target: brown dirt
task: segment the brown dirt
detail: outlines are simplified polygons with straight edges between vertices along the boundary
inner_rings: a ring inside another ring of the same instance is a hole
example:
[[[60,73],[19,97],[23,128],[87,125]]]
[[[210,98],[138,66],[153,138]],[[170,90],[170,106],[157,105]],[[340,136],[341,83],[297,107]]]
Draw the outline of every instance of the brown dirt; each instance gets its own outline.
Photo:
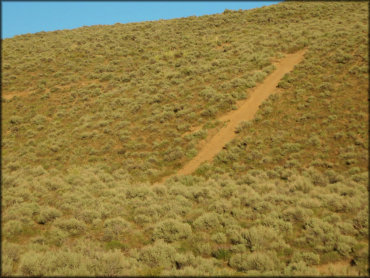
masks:
[[[5,93],[5,95],[2,91],[1,97],[6,100],[12,99],[14,97],[19,96],[17,97],[22,97],[27,96],[34,92],[35,91],[22,91],[20,92],[15,92]],[[79,85],[79,87],[88,86],[86,85],[94,84],[98,84],[100,83],[94,80],[92,81],[83,81],[79,83],[74,83],[66,85],[61,85],[55,86],[55,88],[62,89],[69,89],[74,85]],[[50,89],[49,88],[48,90],[43,93],[46,93],[50,92]]]
[[[219,120],[227,123],[224,127],[220,129],[218,133],[212,136],[212,138],[207,138],[208,143],[200,150],[197,156],[190,161],[175,174],[178,175],[186,175],[190,174],[198,168],[200,164],[206,161],[211,161],[217,153],[219,153],[225,145],[235,137],[235,128],[243,121],[252,120],[260,105],[265,100],[272,94],[274,93],[276,87],[283,76],[290,71],[303,59],[306,49],[304,49],[292,54],[288,54],[276,64],[276,70],[265,79],[264,82],[255,87],[251,93],[249,98],[245,101],[242,104],[238,109],[227,114],[219,118]]]
[[[20,97],[25,96],[30,94],[32,92],[26,91],[22,92],[16,92],[3,95],[5,94],[2,94],[2,98],[8,100],[16,96]]]

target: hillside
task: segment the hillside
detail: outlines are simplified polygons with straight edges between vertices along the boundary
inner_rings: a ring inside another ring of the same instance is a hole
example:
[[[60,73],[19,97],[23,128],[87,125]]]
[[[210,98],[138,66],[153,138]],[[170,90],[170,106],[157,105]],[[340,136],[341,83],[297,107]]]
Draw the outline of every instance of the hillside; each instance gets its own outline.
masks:
[[[138,23],[83,27],[78,29],[23,35],[2,41],[2,271],[4,275],[220,275],[368,275],[368,12],[368,4],[359,2],[287,2],[247,11],[226,11],[222,14]],[[295,62],[254,115],[241,122],[233,134],[232,118],[227,118],[244,107],[277,71],[286,58],[302,52],[302,59]],[[224,131],[229,125],[230,140],[213,159],[213,153],[193,172],[183,170],[207,148],[217,136],[226,139]]]

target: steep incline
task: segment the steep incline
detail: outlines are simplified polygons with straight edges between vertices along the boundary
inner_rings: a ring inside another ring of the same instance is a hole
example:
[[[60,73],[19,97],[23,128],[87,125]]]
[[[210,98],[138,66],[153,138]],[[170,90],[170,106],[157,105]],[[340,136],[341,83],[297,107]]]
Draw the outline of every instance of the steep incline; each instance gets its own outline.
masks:
[[[212,160],[215,155],[222,150],[223,146],[235,137],[235,128],[243,121],[247,121],[252,119],[257,111],[260,104],[271,95],[282,77],[293,69],[296,64],[297,64],[303,59],[306,48],[293,54],[289,54],[276,65],[276,70],[254,89],[249,99],[245,101],[239,109],[231,112],[220,118],[220,120],[227,123],[217,134],[213,136],[205,146],[198,154],[195,158],[190,161],[181,169],[177,173],[177,175],[185,175],[190,174],[198,168],[201,163]]]

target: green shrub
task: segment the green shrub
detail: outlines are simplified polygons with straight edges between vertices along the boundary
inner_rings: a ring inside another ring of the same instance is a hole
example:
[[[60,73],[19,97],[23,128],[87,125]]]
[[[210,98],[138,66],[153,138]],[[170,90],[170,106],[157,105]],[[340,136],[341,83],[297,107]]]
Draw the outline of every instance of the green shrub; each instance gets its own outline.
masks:
[[[271,254],[258,252],[259,253],[243,254],[236,254],[231,257],[229,261],[229,265],[239,271],[246,272],[250,270],[266,271],[273,270],[274,270],[276,266],[274,260],[274,259]]]
[[[20,269],[23,275],[42,276],[59,276],[62,274],[69,275],[91,275],[91,272],[87,270],[86,261],[86,257],[81,254],[69,251],[71,252],[62,251],[52,252],[48,251],[43,253],[37,253],[33,251],[28,251],[22,258]]]
[[[276,259],[273,254],[265,253],[252,253],[251,255],[247,257],[246,263],[249,269],[263,271],[274,270],[276,266],[275,265],[275,261]]]
[[[362,210],[354,217],[353,222],[353,226],[360,234],[364,236],[368,235],[368,208],[364,210]]]
[[[7,273],[9,273],[5,275],[9,275],[12,274],[12,268],[14,263],[18,263],[20,258],[22,247],[18,244],[6,241],[2,241],[2,260],[6,259],[4,264],[4,260],[3,262],[3,266],[5,265],[5,272],[4,269],[2,271]]]
[[[196,219],[193,223],[194,228],[196,229],[209,230],[213,229],[217,229],[221,227],[219,219],[217,214],[215,213],[206,213]]]
[[[39,165],[31,170],[34,177],[40,176],[42,175],[46,175],[47,173],[47,172],[44,168],[43,166]]]
[[[22,275],[31,276],[40,276],[47,275],[47,265],[49,264],[50,258],[47,256],[43,254],[37,253],[34,251],[29,251],[22,256],[20,264],[20,271]]]
[[[116,236],[130,228],[131,224],[127,221],[121,217],[114,217],[116,218],[112,218],[105,220],[104,225],[104,229],[111,232]]]
[[[215,89],[211,87],[208,87],[199,92],[199,95],[206,101],[214,102],[215,101],[219,101],[221,96]]]
[[[19,235],[24,231],[24,227],[22,223],[20,221],[16,220],[10,220],[3,224],[3,232],[6,237],[11,237]]]
[[[351,236],[339,235],[335,244],[334,249],[335,250],[340,254],[343,256],[348,257],[352,252],[353,248],[356,243],[356,239]]]
[[[71,219],[57,219],[54,223],[56,226],[67,232],[71,235],[79,235],[83,233],[86,229],[86,225],[82,222],[74,218],[69,218]]]
[[[241,133],[241,132],[246,130],[251,126],[251,122],[249,121],[242,121],[238,126],[235,131],[235,133]],[[246,143],[245,145],[247,145]]]
[[[184,269],[184,268],[195,264],[195,261],[196,259],[192,253],[186,253],[184,254],[176,253],[175,258],[175,263],[176,269]]]
[[[106,248],[109,249],[119,249],[123,250],[127,249],[127,246],[121,242],[116,240],[113,240],[106,243]]]
[[[305,171],[304,174],[306,176],[309,178],[310,178],[314,185],[322,186],[326,186],[328,182],[328,179],[320,172],[314,168],[311,167]]]
[[[237,225],[234,225],[230,227],[226,230],[226,233],[232,244],[236,245],[242,243],[244,241],[241,235],[241,227]]]
[[[363,248],[363,249],[356,252],[355,253],[353,257],[353,262],[357,267],[359,270],[359,275],[363,275],[366,276],[368,272],[368,250],[365,249],[367,248]]]
[[[4,243],[2,269],[4,275],[85,276],[159,275],[230,276],[243,274],[255,276],[316,275],[326,263],[352,259],[353,269],[365,277],[368,272],[367,260],[368,226],[367,112],[368,50],[367,40],[368,6],[363,3],[297,3],[289,2],[250,11],[230,11],[223,14],[166,21],[100,26],[19,36],[2,41],[3,60],[2,85],[4,95],[31,92],[3,102],[3,182],[2,207]],[[239,125],[235,139],[212,161],[204,164],[192,175],[165,179],[175,173],[207,142],[200,142],[222,125],[212,123],[216,117],[236,108],[236,101],[245,98],[254,86],[274,70],[276,60],[307,45],[308,49],[303,60],[280,80],[280,89],[262,104],[254,120]],[[345,274],[339,267],[332,274]],[[202,126],[198,133],[188,131]],[[18,241],[16,246],[7,241]]]
[[[305,221],[308,217],[312,215],[312,211],[311,210],[299,207],[290,207],[283,211],[283,216],[285,220],[296,221],[301,222]]]
[[[212,235],[211,238],[214,242],[219,243],[219,244],[226,243],[227,239],[226,235],[223,233],[216,233]]]
[[[236,253],[247,253],[247,249],[245,245],[246,244],[235,244],[235,242],[231,242],[236,245],[231,246],[229,250],[231,250],[229,251],[235,254]]]
[[[282,145],[282,149],[284,154],[297,152],[301,149],[301,145],[298,143],[286,143]]]
[[[77,214],[77,219],[81,220],[88,224],[91,224],[94,220],[99,219],[100,219],[101,215],[101,213],[99,211],[91,209],[85,209],[87,210],[83,210],[78,216]]]
[[[32,123],[36,125],[41,125],[46,124],[44,123],[48,120],[47,119],[44,115],[37,114],[39,115],[34,116],[31,120]]]
[[[291,184],[293,191],[301,191],[304,193],[308,193],[313,189],[313,185],[310,179],[306,177],[302,176],[297,176],[293,178],[292,179]]]
[[[139,261],[140,261],[152,268],[158,267],[162,267],[168,269],[175,265],[175,260],[176,252],[175,248],[161,240],[157,240],[153,245],[146,246],[140,250]]]
[[[293,276],[308,276],[319,275],[319,271],[315,268],[309,267],[304,261],[300,261],[298,262],[290,263],[284,270],[284,275]]]
[[[158,223],[154,229],[152,238],[154,239],[152,240],[162,239],[166,242],[172,242],[177,241],[181,239],[185,239],[189,237],[192,233],[190,225],[186,223],[182,223],[176,220],[169,219],[171,220],[166,220],[159,223]]]
[[[95,275],[102,276],[118,276],[127,275],[129,274],[125,271],[129,266],[130,261],[127,260],[124,256],[121,251],[117,250],[111,250],[107,252],[102,254],[98,257],[98,260],[94,266],[96,268],[95,271]]]
[[[202,256],[210,256],[212,253],[212,248],[209,242],[204,242],[204,239],[203,239],[195,244],[195,248],[196,254],[198,254]]]
[[[279,235],[277,231],[271,227],[261,226],[255,226],[245,231],[244,230],[241,234],[247,247],[252,251],[264,250],[268,249],[270,250],[275,249],[279,249],[286,246],[283,240]]]
[[[218,249],[212,252],[212,256],[216,258],[217,259],[228,261],[230,259],[231,255],[231,254],[230,250],[225,249],[221,248],[218,248]]]
[[[56,227],[51,227],[45,234],[45,238],[47,243],[53,245],[58,246],[58,247],[62,246],[64,242],[68,237],[69,236],[68,232],[66,232]]]
[[[61,216],[62,214],[58,209],[51,207],[46,207],[42,209],[40,215],[37,217],[36,222],[39,224],[45,224],[48,222],[52,221],[57,218]]]
[[[171,150],[166,154],[164,156],[164,161],[172,161],[177,160],[183,157],[184,155],[184,154],[181,147],[177,146],[175,149]]]
[[[292,257],[291,262],[296,263],[298,263],[302,261],[307,265],[309,266],[314,265],[318,265],[320,262],[320,256],[312,252],[295,252]]]
[[[18,125],[22,123],[23,122],[23,118],[21,116],[13,115],[15,116],[11,116],[9,119],[9,123],[13,125]]]
[[[211,118],[215,116],[216,114],[216,109],[213,107],[209,107],[209,108],[202,110],[203,111],[199,114],[203,117],[206,118]]]
[[[344,258],[336,251],[332,250],[321,254],[320,258],[321,264],[326,264],[332,262],[338,261]]]

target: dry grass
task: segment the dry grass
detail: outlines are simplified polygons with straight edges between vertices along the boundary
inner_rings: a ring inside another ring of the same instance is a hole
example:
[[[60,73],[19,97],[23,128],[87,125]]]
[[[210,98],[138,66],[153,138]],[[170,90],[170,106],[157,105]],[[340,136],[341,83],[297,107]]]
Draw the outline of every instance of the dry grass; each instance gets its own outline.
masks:
[[[3,40],[2,74],[2,275],[86,276],[161,275],[195,276],[200,275],[270,275],[277,276],[335,274],[368,275],[368,103],[368,6],[364,3],[328,3],[288,2],[249,11],[226,11],[222,14],[162,21],[108,26],[98,26],[21,36]],[[241,125],[236,136],[214,160],[200,166],[193,175],[172,177],[164,183],[153,184],[164,177],[173,174],[197,154],[207,136],[221,128],[219,117],[236,108],[237,101],[248,97],[248,92],[273,71],[273,63],[288,53],[293,53],[306,46],[308,50],[302,63],[282,79],[276,94],[263,103],[254,120]],[[350,267],[337,267],[341,262],[350,262]]]

